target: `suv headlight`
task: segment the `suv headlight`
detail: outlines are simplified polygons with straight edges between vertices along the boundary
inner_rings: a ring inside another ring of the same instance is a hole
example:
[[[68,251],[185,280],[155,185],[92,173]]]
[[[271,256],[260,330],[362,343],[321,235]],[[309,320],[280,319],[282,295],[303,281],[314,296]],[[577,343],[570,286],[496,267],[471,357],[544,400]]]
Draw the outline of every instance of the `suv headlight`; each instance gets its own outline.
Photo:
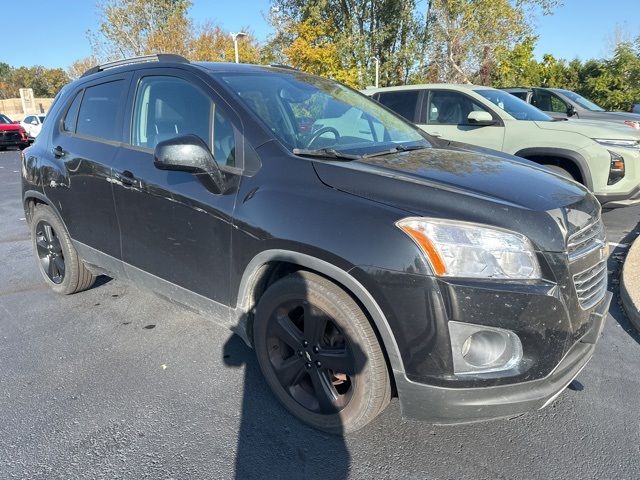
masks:
[[[471,278],[518,279],[537,279],[542,277],[534,248],[529,239],[522,235],[497,228],[470,223],[417,217],[409,217],[396,222],[397,226],[411,238],[426,256],[435,274],[439,276]]]
[[[603,146],[614,147],[620,147],[625,148],[640,149],[640,141],[636,140],[628,140],[606,139],[600,139],[596,138],[592,139]]]

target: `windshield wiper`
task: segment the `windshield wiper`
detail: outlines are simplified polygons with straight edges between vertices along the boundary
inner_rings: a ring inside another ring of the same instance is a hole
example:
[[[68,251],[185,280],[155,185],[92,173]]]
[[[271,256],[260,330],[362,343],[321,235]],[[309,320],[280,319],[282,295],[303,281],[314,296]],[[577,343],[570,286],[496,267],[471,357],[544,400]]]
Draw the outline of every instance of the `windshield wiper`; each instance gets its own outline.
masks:
[[[296,155],[309,156],[315,157],[326,158],[338,159],[353,160],[361,159],[364,157],[362,155],[350,154],[342,152],[336,150],[331,148],[313,149],[305,149],[295,148],[291,151]]]
[[[363,155],[362,158],[368,158],[387,155],[389,154],[393,154],[401,152],[411,151],[429,148],[428,146],[422,145],[413,145],[409,146],[401,145],[396,145],[390,149]]]

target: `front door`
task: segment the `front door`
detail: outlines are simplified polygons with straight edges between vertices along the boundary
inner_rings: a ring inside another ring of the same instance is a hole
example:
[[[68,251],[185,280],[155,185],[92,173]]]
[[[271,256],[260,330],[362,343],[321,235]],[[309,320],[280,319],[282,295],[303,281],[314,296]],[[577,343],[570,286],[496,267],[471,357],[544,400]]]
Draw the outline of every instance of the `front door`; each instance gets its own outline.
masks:
[[[424,92],[423,101],[418,126],[430,134],[437,137],[498,150],[502,150],[504,138],[505,128],[501,124],[480,126],[469,123],[467,119],[469,114],[473,111],[486,111],[494,117],[494,114],[465,94],[449,90],[433,90]]]
[[[140,73],[135,77],[128,110],[131,125],[128,144],[121,149],[114,164],[113,180],[116,209],[121,228],[122,258],[129,275],[132,279],[162,280],[164,286],[178,286],[226,306],[229,300],[229,288],[231,224],[240,172],[240,149],[235,147],[241,140],[239,122],[207,86],[190,73],[168,69],[154,69],[151,74]],[[158,142],[188,134],[197,135],[209,145],[225,176],[226,188],[220,192],[209,175],[157,169],[154,165],[154,149]]]

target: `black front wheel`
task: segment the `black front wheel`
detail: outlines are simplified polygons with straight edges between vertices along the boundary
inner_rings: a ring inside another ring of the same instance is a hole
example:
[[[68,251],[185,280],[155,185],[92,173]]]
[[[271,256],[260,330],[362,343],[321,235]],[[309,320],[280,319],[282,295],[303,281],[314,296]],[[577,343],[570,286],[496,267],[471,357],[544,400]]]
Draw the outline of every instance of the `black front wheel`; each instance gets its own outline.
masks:
[[[333,433],[358,430],[375,418],[388,404],[390,397],[390,382],[385,358],[369,321],[355,301],[342,289],[327,279],[309,272],[297,272],[282,279],[270,286],[261,298],[257,308],[254,324],[254,342],[260,366],[266,379],[276,396],[290,412],[305,422],[319,429]]]
[[[74,293],[91,288],[96,278],[86,267],[75,250],[65,226],[55,212],[47,205],[39,204],[34,209],[31,221],[31,233],[35,254],[38,260],[39,269],[45,280],[56,293],[68,294]]]

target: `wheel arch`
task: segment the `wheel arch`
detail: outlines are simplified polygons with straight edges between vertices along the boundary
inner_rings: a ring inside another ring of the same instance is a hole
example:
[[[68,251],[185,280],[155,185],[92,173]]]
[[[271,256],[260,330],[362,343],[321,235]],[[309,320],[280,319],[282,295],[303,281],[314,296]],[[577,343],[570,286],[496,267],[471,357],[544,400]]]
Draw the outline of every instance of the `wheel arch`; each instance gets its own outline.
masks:
[[[363,285],[348,272],[322,259],[298,252],[276,249],[262,251],[252,259],[244,270],[238,289],[238,302],[236,310],[242,313],[241,317],[245,318],[242,326],[247,340],[251,338],[251,331],[252,313],[260,295],[270,283],[270,276],[303,269],[311,271],[323,276],[340,286],[358,302],[370,320],[379,339],[384,353],[387,359],[391,378],[404,370],[399,349],[385,315],[376,301]],[[273,273],[279,268],[284,269],[279,273]]]
[[[541,164],[538,160],[542,158],[550,159],[559,159],[567,161],[574,165],[578,170],[582,178],[584,184],[589,190],[593,190],[593,181],[588,163],[584,157],[578,153],[572,150],[560,148],[546,147],[536,147],[534,148],[526,148],[519,151],[514,154],[515,155],[535,162]]]
[[[63,223],[62,217],[57,207],[42,193],[38,191],[34,190],[26,190],[23,195],[23,207],[25,212],[25,216],[28,223],[30,224],[33,213],[33,209],[36,204],[43,204],[48,206],[53,209],[56,214]]]

